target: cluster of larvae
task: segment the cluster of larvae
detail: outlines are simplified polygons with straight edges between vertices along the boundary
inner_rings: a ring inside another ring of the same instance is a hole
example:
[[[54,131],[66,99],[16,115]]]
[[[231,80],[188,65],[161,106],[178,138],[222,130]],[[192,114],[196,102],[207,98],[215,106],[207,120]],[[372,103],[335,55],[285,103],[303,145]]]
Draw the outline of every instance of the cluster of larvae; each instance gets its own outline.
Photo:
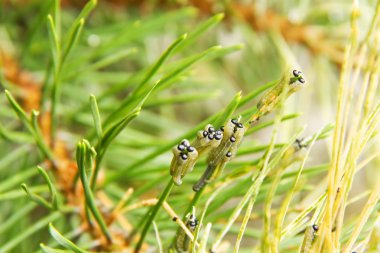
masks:
[[[223,137],[220,142],[218,146],[210,150],[207,160],[207,168],[201,177],[198,181],[193,187],[193,191],[198,191],[202,189],[207,183],[219,177],[223,170],[226,165],[230,160],[236,153],[239,146],[244,136],[245,130],[246,129],[242,123],[237,119],[232,119],[227,122],[221,129],[223,132]]]
[[[198,132],[196,140],[191,144],[186,139],[172,149],[173,157],[170,168],[170,173],[176,185],[182,185],[182,178],[189,172],[191,172],[199,156],[204,153],[209,153],[207,160],[207,169],[197,183],[193,187],[194,191],[198,191],[210,181],[218,177],[227,163],[236,153],[238,147],[244,135],[245,129],[244,125],[237,119],[231,119],[223,126],[217,130],[210,124]]]
[[[202,130],[197,133],[197,138],[192,144],[186,139],[182,140],[180,144],[171,149],[174,155],[171,164],[170,171],[173,181],[176,185],[181,185],[183,177],[188,173],[192,171],[195,164],[199,157],[204,153],[208,153],[207,162],[207,168],[201,177],[193,186],[193,190],[197,192],[204,188],[211,181],[219,177],[223,171],[225,166],[236,153],[246,131],[251,125],[259,120],[261,116],[265,115],[272,111],[281,101],[281,93],[286,98],[302,87],[305,81],[300,71],[294,70],[289,74],[285,75],[273,88],[264,94],[257,104],[257,111],[248,121],[246,125],[240,122],[240,118],[228,120],[223,126],[216,130],[210,123]],[[286,166],[292,163],[294,159],[299,159],[293,155],[306,146],[302,139],[297,139],[295,143],[286,152],[283,157],[282,166]],[[188,252],[191,247],[191,240],[184,230],[180,229],[177,233],[175,247],[178,252]],[[198,221],[195,216],[195,209],[186,216],[186,226],[193,235],[198,225]],[[313,240],[318,230],[318,226],[314,225],[309,228],[308,235],[303,244],[302,248],[308,248]]]
[[[301,72],[297,70],[293,70],[292,72],[285,75],[282,78],[273,88],[264,94],[257,104],[257,111],[249,120],[245,126],[240,122],[240,118],[228,120],[221,128],[217,130],[209,123],[203,130],[198,132],[196,140],[192,144],[186,139],[182,140],[180,144],[176,146],[172,149],[174,155],[170,167],[170,173],[176,185],[181,185],[183,177],[192,170],[199,157],[204,153],[208,153],[207,164],[207,168],[199,180],[193,187],[193,191],[200,191],[206,184],[219,176],[222,172],[225,166],[236,153],[239,146],[248,127],[259,120],[260,117],[269,113],[281,102],[281,94],[286,98],[306,84]]]

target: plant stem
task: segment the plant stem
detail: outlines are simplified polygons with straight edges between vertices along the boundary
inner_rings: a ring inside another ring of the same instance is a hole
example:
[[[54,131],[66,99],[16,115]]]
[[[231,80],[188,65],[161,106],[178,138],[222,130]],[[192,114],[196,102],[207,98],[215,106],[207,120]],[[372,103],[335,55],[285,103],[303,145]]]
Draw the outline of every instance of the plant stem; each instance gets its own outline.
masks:
[[[95,167],[92,176],[90,180],[90,186],[92,190],[95,190],[96,184],[96,182],[100,168],[100,165],[103,158],[104,152],[99,152],[96,158]]]
[[[183,216],[183,219],[185,219],[187,214],[191,212],[194,205],[194,207],[196,207],[205,188],[204,186],[203,188],[202,188],[194,194],[192,201],[191,201],[186,210]]]
[[[99,226],[108,243],[112,245],[112,239],[108,229],[107,225],[97,207],[95,201],[94,193],[92,191],[89,184],[89,180],[86,173],[86,166],[90,166],[86,160],[90,155],[90,148],[88,143],[86,140],[82,140],[82,141],[78,143],[77,150],[77,164],[78,166],[80,179],[81,179],[84,192],[85,200],[85,209],[89,209],[93,215]],[[87,210],[85,210],[87,219],[88,219],[90,226],[91,224],[90,217]],[[92,159],[94,158],[89,158]]]
[[[172,178],[170,178],[170,180],[165,188],[156,205],[152,207],[147,216],[145,216],[147,220],[146,221],[144,226],[139,240],[135,248],[135,253],[138,253],[140,250],[146,235],[153,221],[164,201],[166,200],[170,193],[174,185]]]

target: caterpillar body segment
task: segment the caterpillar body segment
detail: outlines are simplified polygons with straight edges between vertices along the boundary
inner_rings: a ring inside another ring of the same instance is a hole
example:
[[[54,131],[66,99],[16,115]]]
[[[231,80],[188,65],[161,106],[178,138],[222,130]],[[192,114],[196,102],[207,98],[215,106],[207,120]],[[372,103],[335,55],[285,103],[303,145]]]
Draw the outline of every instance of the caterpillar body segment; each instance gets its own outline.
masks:
[[[305,234],[303,242],[301,246],[301,248],[300,253],[306,253],[310,252],[310,250],[315,239],[316,238],[319,227],[318,226],[314,224],[314,225],[306,227]]]
[[[212,175],[215,170],[215,169],[214,165],[208,165],[205,171],[202,175],[200,179],[192,186],[193,191],[197,192],[201,190],[209,181]]]
[[[222,130],[224,132],[224,136],[223,141],[225,141],[232,135],[233,135],[236,130],[237,125],[238,121],[237,119],[231,119],[226,122],[223,127]]]
[[[280,164],[283,167],[287,167],[297,161],[301,161],[303,158],[305,154],[306,153],[301,151],[308,146],[305,144],[304,144],[302,139],[296,139],[296,140],[293,145],[292,145],[286,150],[281,159]]]
[[[207,183],[212,181],[218,178],[223,172],[225,167],[230,160],[232,155],[230,157],[230,154],[233,154],[229,151],[228,151],[225,156],[223,160],[220,164],[218,164],[216,169],[213,172],[207,182]]]
[[[172,176],[173,180],[176,185],[181,185],[182,183],[182,178],[189,172],[191,172],[198,158],[198,153],[196,149],[192,146],[190,145],[189,141],[185,139],[178,145],[172,148],[173,156],[173,158],[171,162],[170,171],[170,175]]]
[[[219,164],[224,160],[226,155],[229,151],[231,148],[233,144],[229,141],[222,141],[220,145],[218,147],[211,151],[207,159],[207,164],[213,166],[211,167],[215,167]]]
[[[177,166],[177,165],[180,161],[179,160],[179,156],[181,153],[182,152],[177,149],[177,146],[172,148],[173,157],[171,161],[170,170],[170,174],[171,176],[175,175],[175,173],[177,169],[176,170]]]

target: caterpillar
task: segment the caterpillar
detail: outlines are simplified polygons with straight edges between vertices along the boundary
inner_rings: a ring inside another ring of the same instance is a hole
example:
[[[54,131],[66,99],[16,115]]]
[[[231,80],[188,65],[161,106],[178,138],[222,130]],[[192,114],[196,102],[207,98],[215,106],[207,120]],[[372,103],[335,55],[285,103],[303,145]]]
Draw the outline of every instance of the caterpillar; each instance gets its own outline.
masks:
[[[198,151],[192,146],[190,144],[188,140],[184,139],[181,143],[176,146],[172,149],[173,154],[173,158],[171,162],[170,169],[170,175],[172,176],[173,180],[176,185],[181,185],[182,183],[182,179],[187,173],[192,171],[193,168],[198,157]]]
[[[249,124],[256,122],[260,117],[265,115],[272,111],[280,102],[281,94],[284,92],[286,92],[285,96],[286,98],[303,87],[306,82],[303,76],[302,77],[302,72],[297,70],[293,70],[291,74],[285,74],[277,84],[270,90],[263,95],[259,101],[257,105],[258,112],[253,115],[249,120]]]
[[[199,156],[204,153],[210,150],[211,149],[215,148],[220,145],[221,141],[223,138],[223,132],[220,130],[215,130],[215,128],[210,124],[209,124],[202,130],[198,131],[197,136],[197,138],[193,144],[193,146],[197,149]]]
[[[305,235],[301,248],[300,253],[307,253],[310,251],[312,244],[314,241],[317,235],[318,229],[319,229],[318,225],[314,224],[315,225],[309,226],[307,227],[305,231]]]
[[[175,247],[177,251],[182,253],[190,251],[189,250],[191,245],[191,241],[189,237],[182,228],[177,233],[175,245]],[[198,225],[198,221],[195,215],[195,210],[193,207],[193,211],[186,216],[186,221],[185,223],[187,228],[193,233],[194,233]]]

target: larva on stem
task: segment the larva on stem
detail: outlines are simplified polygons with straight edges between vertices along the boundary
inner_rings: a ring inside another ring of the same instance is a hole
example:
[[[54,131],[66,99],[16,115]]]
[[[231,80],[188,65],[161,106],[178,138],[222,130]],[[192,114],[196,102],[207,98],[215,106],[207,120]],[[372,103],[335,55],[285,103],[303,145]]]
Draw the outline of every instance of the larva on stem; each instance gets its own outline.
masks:
[[[175,246],[176,250],[179,252],[189,252],[189,250],[191,246],[191,241],[189,237],[182,228],[177,233],[176,237]],[[186,221],[185,223],[187,228],[193,233],[194,233],[198,225],[198,221],[195,214],[195,208],[193,208],[192,213],[189,213],[186,217]]]
[[[184,139],[180,144],[174,147],[173,147],[172,151],[173,153],[173,157],[170,168],[170,173],[172,177],[175,184],[177,185],[181,185],[182,183],[182,178],[189,172],[191,172],[198,158],[198,151],[192,146],[190,144],[188,140]]]
[[[305,234],[303,242],[301,248],[300,253],[308,253],[310,250],[314,240],[315,240],[319,228],[318,225],[315,224],[311,226],[306,227]]]
[[[303,76],[301,71],[294,70],[290,73],[286,73],[280,80],[272,89],[268,91],[262,96],[257,105],[258,111],[249,119],[248,124],[252,124],[258,121],[260,117],[265,115],[271,112],[280,102],[282,92],[286,92],[285,98],[289,97],[289,96],[297,91],[304,86],[306,82]]]
[[[197,149],[199,156],[200,156],[204,153],[208,152],[211,149],[215,148],[220,145],[221,141],[223,137],[223,132],[220,130],[215,130],[215,128],[210,124],[209,124],[202,130],[198,131],[197,136],[197,138],[192,145]]]

